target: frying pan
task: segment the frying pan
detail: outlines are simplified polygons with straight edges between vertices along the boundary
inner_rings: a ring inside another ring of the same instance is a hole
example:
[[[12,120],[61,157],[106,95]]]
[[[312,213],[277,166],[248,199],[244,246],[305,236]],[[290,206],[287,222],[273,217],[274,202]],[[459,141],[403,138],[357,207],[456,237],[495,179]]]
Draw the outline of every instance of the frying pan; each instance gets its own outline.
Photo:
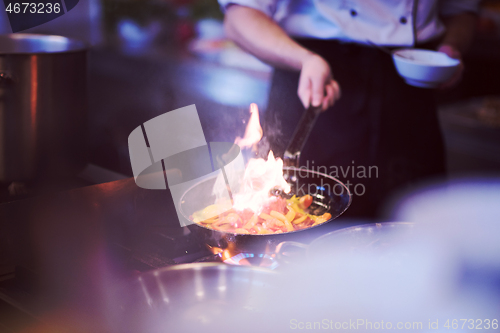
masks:
[[[326,212],[331,214],[332,218],[322,224],[305,229],[276,234],[239,234],[214,230],[191,222],[188,226],[190,230],[198,239],[211,247],[217,247],[223,249],[230,248],[241,252],[266,253],[273,253],[278,243],[288,240],[299,239],[312,236],[314,229],[339,217],[350,205],[352,196],[349,190],[345,185],[335,178],[326,174],[311,170],[293,167],[285,167],[284,171],[288,176],[288,181],[291,186],[291,194],[302,196],[308,194],[314,198],[310,210],[311,214],[320,215]],[[207,206],[215,202],[215,197],[206,197],[207,203],[199,202],[199,192],[211,193],[216,179],[215,177],[199,182],[184,193],[180,200],[180,210],[183,218],[189,221],[192,214],[201,207]]]

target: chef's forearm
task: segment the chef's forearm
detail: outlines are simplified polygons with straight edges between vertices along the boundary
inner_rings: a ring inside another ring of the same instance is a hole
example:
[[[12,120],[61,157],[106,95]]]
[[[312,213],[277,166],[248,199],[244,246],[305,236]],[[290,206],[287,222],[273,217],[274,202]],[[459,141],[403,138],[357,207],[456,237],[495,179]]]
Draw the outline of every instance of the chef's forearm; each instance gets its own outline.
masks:
[[[271,19],[263,13],[255,9],[238,5],[232,5],[227,9],[224,24],[227,36],[241,47],[254,55],[263,61],[277,67],[297,70],[301,70],[303,62],[313,53],[301,46],[292,39]]]
[[[465,12],[451,17],[446,18],[443,20],[446,26],[446,32],[441,45],[449,45],[453,47],[458,50],[462,54],[467,51],[472,41],[475,29],[477,17],[474,13]]]

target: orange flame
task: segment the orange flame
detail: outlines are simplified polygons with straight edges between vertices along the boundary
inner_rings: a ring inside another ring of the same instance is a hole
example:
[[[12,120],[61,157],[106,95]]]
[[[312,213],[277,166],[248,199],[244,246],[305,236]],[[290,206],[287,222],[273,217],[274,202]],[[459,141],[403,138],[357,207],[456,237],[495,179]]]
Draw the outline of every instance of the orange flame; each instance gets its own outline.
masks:
[[[267,161],[261,158],[255,159],[250,159],[245,170],[242,187],[238,193],[233,197],[234,201],[233,209],[240,210],[249,209],[259,214],[264,205],[270,201],[270,191],[275,188],[283,189],[287,194],[290,190],[290,186],[283,177],[283,162],[281,158],[275,158],[273,152],[269,151]],[[236,138],[235,143],[242,148],[249,147],[255,148],[257,143],[261,140],[263,133],[260,123],[258,106],[253,102],[250,107],[251,116],[245,131],[244,138]]]
[[[283,161],[279,158],[275,158],[273,152],[270,150],[267,161],[263,159],[251,159],[248,164],[245,170],[242,189],[234,197],[234,209],[239,210],[249,209],[259,214],[264,205],[269,202],[271,190],[275,188],[282,188],[287,194],[290,190],[290,186],[283,177]]]
[[[242,252],[236,249],[234,244],[232,243],[231,243],[224,249],[217,247],[208,246],[209,251],[213,253],[213,254],[217,254],[221,256],[222,261],[228,260],[229,259]]]
[[[218,247],[207,245],[208,250],[214,254],[219,254],[224,251],[222,250],[224,249],[222,249]]]
[[[265,205],[275,198],[270,195],[271,190],[276,188],[282,190],[287,194],[290,190],[290,186],[283,177],[283,161],[279,158],[275,158],[273,152],[269,151],[267,161],[261,158],[250,159],[244,171],[240,168],[241,164],[227,164],[224,168],[224,174],[219,174],[213,188],[213,193],[217,199],[215,203],[216,207],[223,202],[228,203],[226,195],[228,188],[226,184],[229,183],[233,184],[236,182],[237,186],[232,186],[230,195],[232,208],[241,211],[248,209],[259,215]],[[251,147],[255,149],[257,144],[261,139],[263,135],[262,129],[260,125],[258,108],[256,104],[252,103],[250,107],[251,116],[246,128],[244,138],[236,138],[235,142],[242,149]],[[229,208],[225,207],[222,211],[226,211]]]
[[[234,142],[236,144],[243,149],[252,147],[252,149],[256,149],[256,144],[260,141],[263,135],[263,131],[260,124],[260,120],[258,107],[254,102],[250,106],[250,111],[251,115],[246,128],[243,138],[237,137]]]

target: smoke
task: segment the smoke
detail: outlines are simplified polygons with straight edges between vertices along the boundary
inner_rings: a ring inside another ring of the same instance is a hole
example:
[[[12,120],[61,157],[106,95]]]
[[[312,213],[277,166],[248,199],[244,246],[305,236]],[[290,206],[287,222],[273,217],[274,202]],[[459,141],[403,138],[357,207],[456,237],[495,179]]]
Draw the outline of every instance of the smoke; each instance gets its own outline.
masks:
[[[266,112],[263,116],[263,137],[259,144],[257,149],[259,157],[264,157],[268,155],[269,150],[273,150],[275,156],[282,158],[288,142],[283,133],[281,122],[279,118],[279,115],[275,113],[273,114]]]

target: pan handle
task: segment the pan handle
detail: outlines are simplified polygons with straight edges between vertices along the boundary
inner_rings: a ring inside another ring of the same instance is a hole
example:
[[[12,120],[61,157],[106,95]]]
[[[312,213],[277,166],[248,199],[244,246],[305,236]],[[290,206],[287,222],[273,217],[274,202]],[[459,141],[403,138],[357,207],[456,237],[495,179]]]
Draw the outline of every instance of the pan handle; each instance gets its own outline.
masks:
[[[277,262],[284,264],[288,264],[296,262],[304,257],[309,246],[302,243],[297,242],[293,241],[285,241],[278,244],[275,251]],[[296,250],[290,251],[293,247]]]
[[[299,161],[301,152],[315,124],[318,117],[321,112],[321,106],[315,107],[311,105],[310,107],[306,109],[301,118],[297,126],[290,142],[284,154],[284,162],[285,166],[299,168]]]

